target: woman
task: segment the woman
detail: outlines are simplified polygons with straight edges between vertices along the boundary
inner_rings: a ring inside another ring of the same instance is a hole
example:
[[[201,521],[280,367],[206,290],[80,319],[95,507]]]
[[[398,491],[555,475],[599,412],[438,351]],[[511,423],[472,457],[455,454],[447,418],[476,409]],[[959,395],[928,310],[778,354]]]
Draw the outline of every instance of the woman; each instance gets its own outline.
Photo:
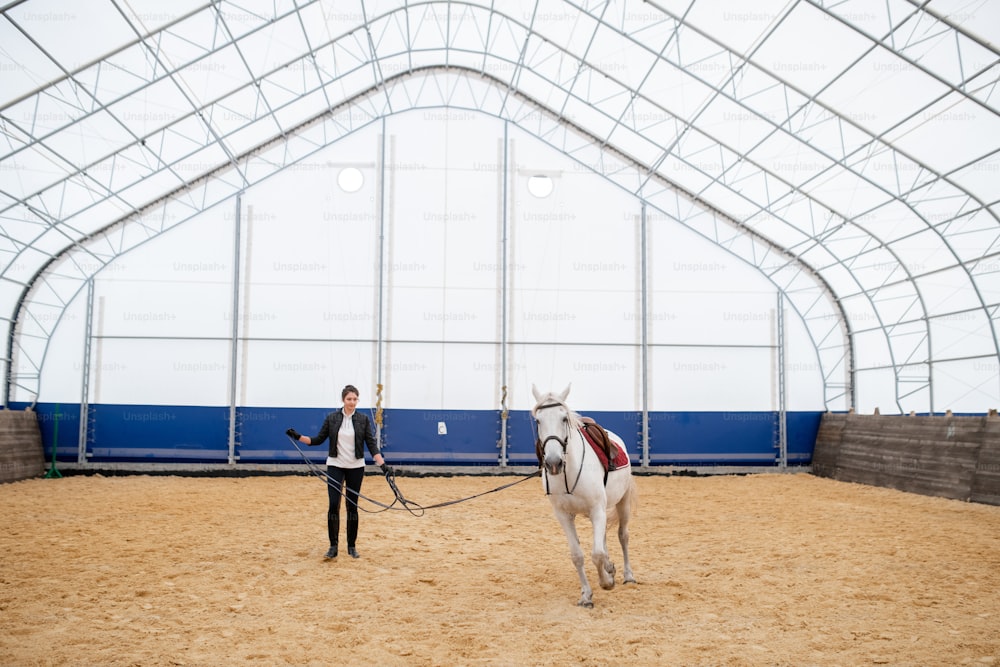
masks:
[[[343,409],[328,414],[318,434],[312,437],[300,435],[294,428],[289,428],[285,434],[309,446],[320,445],[329,438],[330,442],[327,463],[328,476],[332,480],[328,484],[329,506],[327,520],[330,547],[325,556],[326,560],[337,557],[340,522],[340,503],[343,488],[347,492],[347,524],[346,528],[348,553],[352,558],[359,558],[356,546],[359,518],[357,502],[364,475],[365,460],[363,448],[366,444],[376,463],[386,473],[387,467],[376,443],[372,424],[367,415],[356,411],[360,392],[352,385],[346,385],[342,391]]]

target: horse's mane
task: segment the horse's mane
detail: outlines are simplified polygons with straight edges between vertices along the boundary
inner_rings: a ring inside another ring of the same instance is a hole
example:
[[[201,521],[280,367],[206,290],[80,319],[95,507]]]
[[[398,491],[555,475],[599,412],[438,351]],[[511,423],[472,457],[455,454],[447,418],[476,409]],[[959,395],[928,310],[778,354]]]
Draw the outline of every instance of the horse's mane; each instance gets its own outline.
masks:
[[[571,408],[553,392],[549,392],[542,397],[532,409],[531,414],[536,417],[538,407],[547,404],[554,403],[565,409],[567,413],[571,429],[578,430],[582,427],[583,423],[580,415]]]

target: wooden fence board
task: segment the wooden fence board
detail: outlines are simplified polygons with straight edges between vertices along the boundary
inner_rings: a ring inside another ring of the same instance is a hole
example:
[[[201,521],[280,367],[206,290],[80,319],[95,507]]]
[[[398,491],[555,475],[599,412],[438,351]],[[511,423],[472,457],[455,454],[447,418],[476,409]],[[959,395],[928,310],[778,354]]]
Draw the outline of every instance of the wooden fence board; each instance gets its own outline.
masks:
[[[40,430],[36,414],[28,411],[0,410],[0,484],[40,476],[45,469]]]
[[[1000,418],[949,416],[922,417],[840,414],[823,416],[814,450],[813,471],[816,475],[847,481],[892,488],[915,493],[995,504],[1000,504]]]

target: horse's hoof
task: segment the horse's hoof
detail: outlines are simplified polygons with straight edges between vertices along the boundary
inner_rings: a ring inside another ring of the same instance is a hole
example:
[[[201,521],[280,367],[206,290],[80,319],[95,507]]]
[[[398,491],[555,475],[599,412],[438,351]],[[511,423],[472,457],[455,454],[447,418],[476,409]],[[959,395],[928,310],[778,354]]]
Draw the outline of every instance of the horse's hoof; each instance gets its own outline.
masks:
[[[582,600],[576,604],[578,606],[586,608],[593,608],[594,606],[592,601],[584,601]]]
[[[637,583],[636,579],[635,579],[631,577],[624,579],[623,584],[637,584]]]

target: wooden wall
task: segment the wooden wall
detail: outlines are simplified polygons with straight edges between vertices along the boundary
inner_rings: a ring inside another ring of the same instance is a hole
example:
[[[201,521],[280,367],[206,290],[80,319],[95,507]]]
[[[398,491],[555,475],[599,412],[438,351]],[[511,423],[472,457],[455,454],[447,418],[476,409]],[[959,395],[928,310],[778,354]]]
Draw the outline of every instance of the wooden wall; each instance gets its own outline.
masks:
[[[822,418],[813,455],[812,470],[814,474],[839,480],[892,488],[915,493],[1000,505],[1000,419],[994,414],[988,417],[952,416],[888,416],[826,413]]]
[[[36,413],[30,411],[12,410],[0,410],[0,484],[40,476],[46,471],[39,425]]]

